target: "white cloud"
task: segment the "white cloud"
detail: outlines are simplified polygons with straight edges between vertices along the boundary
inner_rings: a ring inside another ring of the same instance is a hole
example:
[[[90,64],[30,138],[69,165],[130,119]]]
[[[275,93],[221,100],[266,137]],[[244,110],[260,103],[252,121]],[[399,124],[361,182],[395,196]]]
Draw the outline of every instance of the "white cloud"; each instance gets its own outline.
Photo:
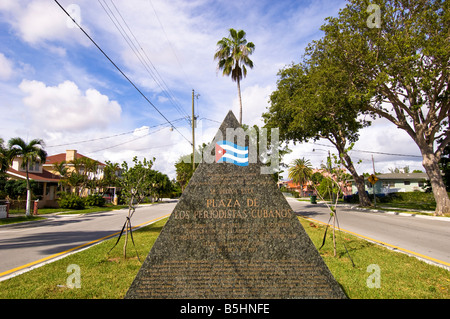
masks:
[[[135,129],[134,134],[74,145],[81,153],[101,160],[130,161],[134,155],[147,158],[156,157],[155,168],[173,175],[173,164],[180,156],[191,152],[191,145],[177,132],[166,129],[153,133],[154,125],[165,121],[144,101],[91,43],[81,31],[68,25],[67,17],[54,1],[42,0],[0,0],[1,19],[9,24],[10,40],[19,44],[9,50],[2,50],[11,60],[0,54],[0,81],[0,86],[9,88],[0,91],[0,107],[6,118],[11,119],[2,132],[3,138],[12,131],[23,136],[29,133],[46,140],[49,146],[117,134]],[[249,1],[173,0],[148,0],[113,1],[152,63],[185,112],[191,114],[191,89],[200,94],[195,115],[221,122],[230,109],[239,117],[239,106],[236,83],[216,72],[217,62],[213,58],[217,41],[226,35],[230,27],[246,30],[248,40],[255,43],[256,50],[252,57],[255,66],[241,83],[244,123],[261,125],[261,115],[265,112],[271,92],[276,88],[277,72],[286,65],[299,61],[307,43],[320,37],[319,27],[327,16],[335,16],[343,1]],[[185,116],[177,111],[134,54],[97,1],[83,0],[60,0],[61,4],[68,10],[73,2],[80,7],[81,24],[86,31],[161,111],[170,121]],[[411,139],[395,128],[379,123],[361,131],[361,137],[355,148],[397,153],[417,154]],[[313,153],[311,144],[292,146],[294,152],[286,158],[310,157],[315,167],[326,158],[327,152],[317,150]],[[204,120],[203,127],[196,131],[196,145],[210,141],[221,124]],[[402,166],[404,158],[375,156],[376,168]],[[353,152],[355,159],[363,159],[358,171],[371,171],[371,154]],[[182,132],[190,141],[190,129],[186,122],[176,122]],[[106,1],[117,17],[121,19],[110,1]],[[128,140],[134,140],[113,148],[105,149]],[[36,81],[24,80],[18,85],[23,78],[40,80]],[[128,31],[127,26],[120,20],[124,29]],[[24,49],[16,54],[11,51]]]
[[[56,86],[46,86],[44,82],[23,80],[19,87],[25,95],[23,102],[28,108],[30,116],[33,118],[33,125],[49,131],[65,131],[67,132],[92,128],[105,128],[111,123],[120,119],[121,111],[121,107],[116,101],[112,101],[106,96],[94,89],[88,89],[83,93],[76,84],[70,81],[66,81]]]
[[[262,120],[262,114],[266,112],[269,105],[268,101],[270,96],[274,89],[271,85],[269,85],[262,87],[259,85],[254,85],[250,87],[246,87],[242,88],[242,85],[245,85],[245,81],[241,82],[243,117],[243,123],[251,126],[255,125],[262,126],[265,124]],[[237,87],[236,90],[236,97],[233,102],[233,106],[232,111],[239,120],[239,111],[240,107],[239,103],[239,99],[237,96]]]
[[[0,53],[0,80],[8,80],[13,74],[13,62],[7,58],[5,56],[3,53]]]
[[[76,42],[85,45],[89,43],[77,28],[71,28],[68,22],[70,20],[54,1],[42,0],[34,0],[32,1],[10,1],[3,4],[0,8],[6,21],[11,24],[17,35],[26,42],[32,45],[42,44],[48,41],[61,41],[67,43],[71,43]],[[59,47],[57,52],[62,53],[64,49]]]

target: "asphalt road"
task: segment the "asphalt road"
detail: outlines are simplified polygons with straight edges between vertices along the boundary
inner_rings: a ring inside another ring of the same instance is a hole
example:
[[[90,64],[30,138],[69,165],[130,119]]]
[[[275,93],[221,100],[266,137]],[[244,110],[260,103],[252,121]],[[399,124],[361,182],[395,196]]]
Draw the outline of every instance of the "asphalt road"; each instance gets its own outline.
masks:
[[[344,206],[338,206],[337,213],[340,229],[357,235],[389,247],[444,266],[450,268],[450,219],[446,218],[401,215],[384,212],[367,212],[355,210]],[[323,204],[312,204],[289,198],[288,201],[295,212],[300,215],[324,223],[328,223],[330,216],[330,210]]]
[[[22,272],[72,251],[80,249],[104,239],[111,237],[120,232],[126,219],[128,212],[127,208],[115,211],[78,215],[54,215],[45,220],[0,226],[0,281]],[[147,224],[170,214],[177,202],[164,202],[152,205],[143,205],[137,208],[131,220],[133,227]]]

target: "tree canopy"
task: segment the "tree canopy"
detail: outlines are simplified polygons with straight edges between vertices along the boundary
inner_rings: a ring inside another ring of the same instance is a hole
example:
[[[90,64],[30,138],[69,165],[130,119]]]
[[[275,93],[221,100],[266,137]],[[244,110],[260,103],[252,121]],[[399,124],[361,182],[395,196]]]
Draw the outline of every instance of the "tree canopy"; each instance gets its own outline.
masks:
[[[348,81],[348,75],[334,64],[333,49],[326,44],[313,44],[308,47],[303,63],[293,64],[281,70],[278,74],[280,78],[277,83],[277,90],[273,92],[270,98],[271,105],[268,112],[263,115],[267,127],[279,127],[281,139],[303,142],[324,138],[331,142],[337,149],[344,165],[350,172],[355,180],[362,206],[370,206],[370,201],[365,191],[363,178],[358,174],[348,153],[354,142],[358,140],[360,129],[369,125],[370,121],[358,116],[364,108],[367,101],[359,97],[355,97],[349,94]]]
[[[450,2],[442,0],[414,0],[410,1],[386,0],[378,1],[376,6],[370,6],[367,0],[351,0],[345,8],[340,11],[338,17],[328,18],[326,23],[322,28],[326,35],[316,43],[330,43],[334,48],[333,55],[338,66],[349,75],[350,92],[352,96],[360,96],[371,101],[366,105],[365,112],[387,119],[399,128],[406,131],[421,151],[423,158],[423,165],[429,177],[437,204],[435,214],[440,215],[450,212],[450,201],[446,192],[438,164],[445,147],[450,143],[449,117],[450,107],[448,83],[450,66],[450,46],[449,35],[450,15]],[[379,23],[373,23],[374,16]],[[361,90],[361,86],[368,88]]]
[[[437,204],[435,214],[440,215],[450,212],[450,200],[446,192],[439,167],[439,161],[450,140],[449,118],[450,106],[448,85],[450,65],[450,46],[449,35],[450,15],[450,2],[442,0],[412,0],[407,2],[395,0],[381,0],[374,5],[365,0],[350,0],[337,17],[327,18],[321,29],[325,34],[321,39],[312,42],[305,52],[305,65],[299,64],[297,68],[289,68],[289,72],[298,74],[290,83],[302,88],[300,97],[291,100],[291,105],[284,103],[288,109],[276,116],[280,125],[285,127],[288,134],[294,135],[301,140],[311,136],[311,131],[317,132],[319,126],[322,137],[330,133],[322,129],[333,128],[333,121],[326,121],[331,117],[338,123],[350,124],[341,130],[350,142],[356,137],[354,128],[364,127],[362,114],[388,119],[395,125],[409,134],[420,150],[423,157],[423,165],[429,177]],[[322,96],[322,102],[329,107],[334,100],[343,114],[332,108],[328,116],[320,112],[321,108],[317,101],[317,96]],[[297,112],[293,115],[292,109],[301,102],[308,107],[305,112]],[[317,113],[315,125],[303,127],[303,123]],[[288,85],[284,94],[292,97],[294,89]],[[312,69],[316,70],[319,77],[315,79],[309,75]],[[275,96],[272,100],[272,107],[283,97]],[[327,88],[329,95],[323,94]],[[308,86],[308,82],[314,85]]]

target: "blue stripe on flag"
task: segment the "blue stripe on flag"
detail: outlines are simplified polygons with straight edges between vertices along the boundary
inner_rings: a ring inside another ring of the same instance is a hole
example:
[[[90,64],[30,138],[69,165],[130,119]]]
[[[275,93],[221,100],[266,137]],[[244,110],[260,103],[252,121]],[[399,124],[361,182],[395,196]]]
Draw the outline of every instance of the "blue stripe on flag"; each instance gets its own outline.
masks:
[[[231,163],[240,166],[248,166],[249,162],[248,161],[248,157],[247,160],[243,162],[239,162],[230,158],[224,156],[220,158],[217,163]]]
[[[240,146],[235,144],[228,141],[220,141],[216,143],[220,146],[227,145],[232,147],[238,150],[243,151],[247,151],[248,149],[248,147]]]
[[[224,156],[232,156],[238,158],[248,158],[248,152],[247,154],[243,154],[235,153],[231,151],[226,150],[226,152]]]

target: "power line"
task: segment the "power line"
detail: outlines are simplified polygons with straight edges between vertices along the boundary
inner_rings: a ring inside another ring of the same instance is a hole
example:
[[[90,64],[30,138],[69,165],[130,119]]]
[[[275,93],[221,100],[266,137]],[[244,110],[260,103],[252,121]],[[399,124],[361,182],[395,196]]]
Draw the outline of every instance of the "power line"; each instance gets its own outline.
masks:
[[[124,29],[121,23],[105,0],[103,0],[105,6],[98,0],[99,3],[114,25],[130,48],[144,67],[148,74],[152,77],[155,82],[159,87],[163,93],[182,116],[188,116],[187,114],[180,105],[160,74],[148,56],[119,10],[112,0],[111,3],[127,28],[128,32]],[[128,34],[129,32],[134,39],[134,43]],[[140,49],[144,53],[145,57],[140,53]],[[150,68],[149,63],[151,66]]]
[[[351,151],[366,153],[383,155],[398,156],[409,157],[413,157],[422,158],[422,156],[418,155],[399,154],[395,153],[379,152],[362,150],[352,149]],[[310,144],[334,148],[334,146],[327,145],[318,143],[307,142]]]
[[[202,117],[204,118],[200,118],[199,120],[204,120],[202,119],[214,122],[221,124],[221,122],[219,121],[206,118]]]
[[[163,123],[148,127],[147,126],[130,131],[101,137],[97,138],[90,139],[72,142],[54,145],[46,146],[46,148],[58,147],[63,146],[78,144],[86,143],[101,140],[107,139],[120,136],[131,134],[142,130],[146,130],[150,128],[154,128],[162,125],[166,125],[166,123]],[[179,121],[185,119],[183,118],[178,118],[180,119],[173,120],[172,123],[175,123]]]
[[[111,63],[127,80],[140,94],[165,120],[187,141],[192,145],[192,142],[191,142],[172,124],[164,115],[142,92],[125,74],[112,60],[100,47],[89,35],[72,17],[61,5],[57,0],[54,0],[57,4],[64,12],[73,22],[88,38],[98,49]]]
[[[148,136],[152,134],[160,131],[166,127],[163,127],[159,129],[148,133],[144,135],[131,139],[121,143],[110,146],[104,148],[89,152],[87,154],[97,153],[98,152],[109,149],[129,143]]]
[[[177,61],[179,66],[185,77],[187,82],[191,84],[191,88],[192,87],[194,86],[190,83],[189,79],[183,69],[182,65],[179,60],[175,50],[174,49],[166,33],[163,25],[159,18],[159,17],[155,8],[151,0],[149,0],[149,2],[154,12],[157,19],[166,38]]]

